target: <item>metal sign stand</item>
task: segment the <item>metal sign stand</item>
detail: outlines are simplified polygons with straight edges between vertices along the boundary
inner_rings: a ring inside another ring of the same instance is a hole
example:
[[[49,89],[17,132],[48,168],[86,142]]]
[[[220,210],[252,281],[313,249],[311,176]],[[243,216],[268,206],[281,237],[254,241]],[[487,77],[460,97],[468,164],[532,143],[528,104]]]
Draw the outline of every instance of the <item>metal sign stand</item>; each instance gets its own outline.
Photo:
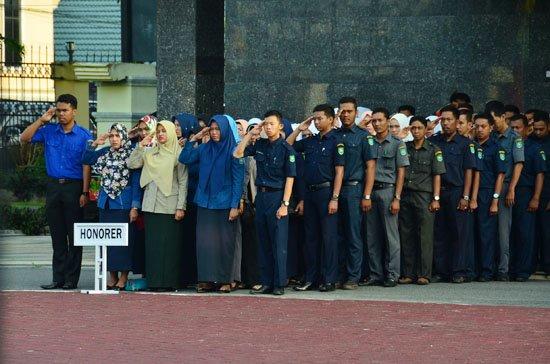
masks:
[[[120,291],[111,290],[107,290],[107,246],[103,245],[103,246],[96,245],[95,248],[95,267],[94,290],[81,290],[81,293],[88,294],[118,294]],[[101,282],[101,290],[100,287],[100,280]]]

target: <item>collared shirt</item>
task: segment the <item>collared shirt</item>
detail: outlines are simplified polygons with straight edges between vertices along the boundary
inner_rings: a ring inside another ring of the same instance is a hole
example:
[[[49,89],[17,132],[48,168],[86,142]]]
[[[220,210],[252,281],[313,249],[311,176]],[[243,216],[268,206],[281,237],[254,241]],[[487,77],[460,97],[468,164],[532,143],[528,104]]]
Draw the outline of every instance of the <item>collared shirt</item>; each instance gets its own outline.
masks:
[[[406,144],[410,166],[406,168],[404,188],[408,190],[433,193],[433,177],[436,175],[443,175],[446,171],[441,150],[438,146],[427,140],[424,140],[422,146],[418,149],[415,148],[414,141],[407,142]]]
[[[293,148],[281,137],[270,143],[268,139],[260,139],[253,144],[249,144],[244,151],[244,157],[253,156],[256,161],[257,173],[255,181],[255,185],[261,187],[280,188],[284,188],[287,177],[296,177],[296,154]]]
[[[540,147],[541,146],[530,139],[527,139],[524,144],[524,152],[525,159],[523,167],[517,186],[522,187],[530,187],[534,186],[537,174],[542,172],[546,172],[546,156],[544,152]]]
[[[345,168],[343,181],[360,181],[364,183],[367,160],[376,159],[376,150],[374,147],[374,138],[371,133],[354,125],[350,128],[341,128],[336,131],[343,141],[345,148]]]
[[[506,172],[506,153],[494,139],[488,139],[482,144],[478,144],[477,153],[478,159],[478,169],[480,172],[480,189],[494,189],[494,188],[498,174]]]
[[[550,136],[546,136],[545,138],[540,139],[535,136],[532,136],[533,141],[535,141],[540,148],[545,152],[546,172],[543,190],[541,196],[550,197],[550,140]]]
[[[407,154],[406,144],[400,139],[388,132],[385,138],[381,142],[377,137],[373,137],[377,153],[377,160],[376,167],[375,182],[380,183],[396,183],[397,173],[396,174],[398,168],[409,166],[409,160]]]
[[[429,140],[440,147],[443,154],[446,169],[446,173],[442,177],[442,186],[447,187],[464,187],[464,182],[465,170],[476,168],[475,146],[471,140],[461,135],[457,132],[453,138],[447,142],[446,135],[442,133],[432,136]]]
[[[331,130],[321,138],[320,134],[294,142],[294,148],[296,152],[303,152],[305,157],[305,164],[304,177],[307,185],[314,185],[326,182],[333,182],[335,177],[335,166],[343,166],[345,162],[344,149],[344,143],[334,130]]]
[[[61,124],[54,123],[50,123],[38,129],[32,138],[30,143],[44,142],[45,148],[46,169],[49,176],[58,179],[68,178],[75,179],[83,179],[81,158],[86,150],[88,144],[92,144],[93,140],[91,133],[86,129],[78,125],[75,120],[75,125],[69,132],[65,133],[62,128]]]
[[[511,129],[509,126],[506,131],[501,136],[495,129],[491,133],[491,138],[497,141],[504,150],[505,150],[506,154],[507,169],[505,175],[505,182],[510,182],[511,178],[513,174],[514,166],[516,163],[525,161],[524,150],[524,144],[520,135]]]

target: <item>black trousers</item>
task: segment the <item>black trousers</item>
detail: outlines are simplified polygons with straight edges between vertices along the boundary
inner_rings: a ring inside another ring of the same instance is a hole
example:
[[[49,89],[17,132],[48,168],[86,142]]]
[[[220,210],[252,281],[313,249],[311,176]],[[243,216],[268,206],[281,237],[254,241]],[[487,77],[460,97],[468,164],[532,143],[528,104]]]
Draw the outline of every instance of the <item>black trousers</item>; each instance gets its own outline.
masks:
[[[49,180],[47,188],[46,211],[51,236],[53,252],[52,265],[53,281],[59,284],[68,283],[78,284],[81,269],[82,253],[82,247],[75,247],[73,238],[74,223],[82,221],[83,213],[83,209],[79,205],[80,198],[83,186],[82,181],[72,181],[62,184]]]

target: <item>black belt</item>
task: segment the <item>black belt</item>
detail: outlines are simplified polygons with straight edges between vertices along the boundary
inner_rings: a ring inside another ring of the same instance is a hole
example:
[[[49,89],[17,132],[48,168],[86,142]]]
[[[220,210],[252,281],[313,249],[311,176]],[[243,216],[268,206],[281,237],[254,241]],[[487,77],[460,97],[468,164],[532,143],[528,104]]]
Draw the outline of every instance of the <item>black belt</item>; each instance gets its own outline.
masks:
[[[265,193],[268,192],[273,192],[280,191],[283,189],[281,188],[264,187],[260,187],[260,191]]]
[[[534,191],[534,187],[532,186],[516,186],[515,190],[518,191]]]
[[[461,188],[461,186],[441,186],[440,189],[442,191],[448,191],[453,190],[459,188]]]
[[[83,181],[82,179],[78,179],[64,178],[60,179],[52,178],[53,177],[49,178],[55,183],[60,184],[75,183],[77,182],[82,183]]]
[[[392,183],[374,183],[373,186],[373,190],[378,190],[392,187],[396,186]]]
[[[350,181],[345,181],[343,182],[343,186],[355,186],[361,183],[360,181],[354,180],[348,180]]]
[[[307,189],[311,191],[316,191],[320,190],[324,188],[330,187],[333,184],[330,182],[324,182],[324,183],[312,185],[307,185]]]

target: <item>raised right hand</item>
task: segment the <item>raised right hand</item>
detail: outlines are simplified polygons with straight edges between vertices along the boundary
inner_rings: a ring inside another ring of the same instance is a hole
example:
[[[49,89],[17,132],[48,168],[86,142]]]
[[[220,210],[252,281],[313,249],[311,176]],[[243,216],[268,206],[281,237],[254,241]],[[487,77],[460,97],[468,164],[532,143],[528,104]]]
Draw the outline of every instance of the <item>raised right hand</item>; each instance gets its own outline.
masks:
[[[203,137],[207,135],[210,129],[210,127],[205,127],[198,133],[193,136],[190,140],[191,141],[196,141],[203,138]]]
[[[42,115],[40,119],[42,123],[47,123],[51,121],[55,116],[56,111],[56,107],[52,107],[46,112]]]
[[[145,147],[149,144],[151,143],[152,139],[155,134],[155,132],[154,131],[150,131],[146,137],[140,142],[140,146]]]
[[[301,123],[298,127],[298,128],[300,131],[304,131],[308,129],[309,128],[311,124],[314,119],[314,116],[310,116],[310,117]]]
[[[101,135],[92,143],[92,146],[104,145],[105,144],[107,139],[108,139],[110,135],[109,133],[105,133]]]

